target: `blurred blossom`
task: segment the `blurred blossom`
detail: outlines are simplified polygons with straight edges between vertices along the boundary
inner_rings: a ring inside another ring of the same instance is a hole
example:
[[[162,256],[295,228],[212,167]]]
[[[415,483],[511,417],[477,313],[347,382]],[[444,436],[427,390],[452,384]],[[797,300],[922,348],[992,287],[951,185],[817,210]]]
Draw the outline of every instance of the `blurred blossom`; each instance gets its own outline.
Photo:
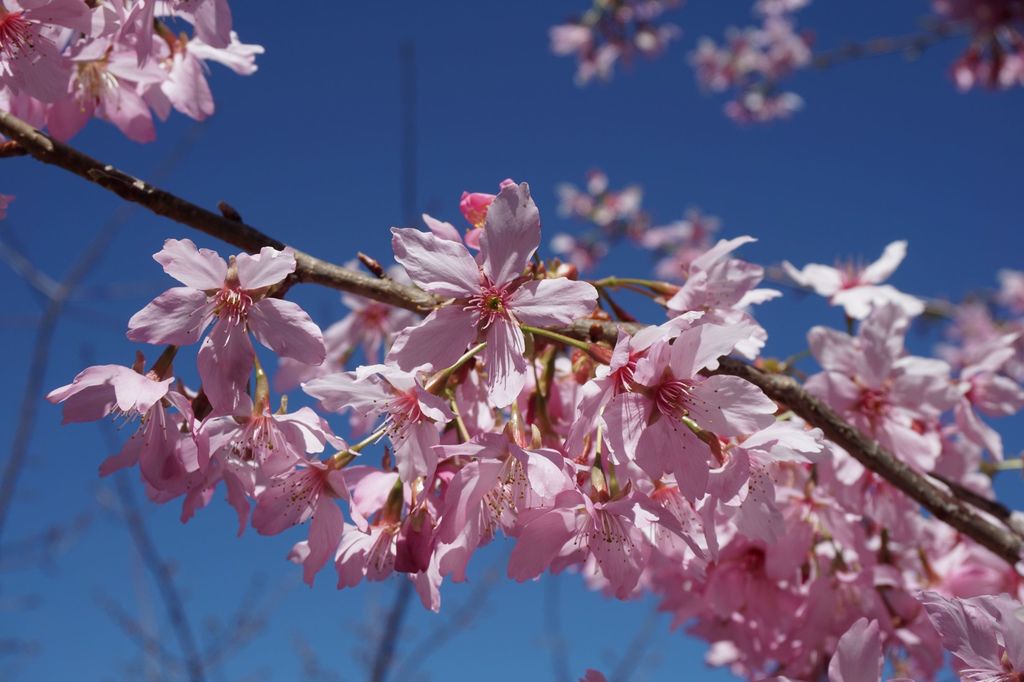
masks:
[[[636,53],[651,58],[663,52],[669,43],[680,36],[681,30],[671,23],[656,23],[664,12],[682,5],[681,0],[596,0],[591,8],[581,16],[551,28],[549,32],[551,52],[559,56],[575,55],[577,59],[576,83],[582,86],[594,79],[610,80],[614,66],[620,59],[628,63]]]

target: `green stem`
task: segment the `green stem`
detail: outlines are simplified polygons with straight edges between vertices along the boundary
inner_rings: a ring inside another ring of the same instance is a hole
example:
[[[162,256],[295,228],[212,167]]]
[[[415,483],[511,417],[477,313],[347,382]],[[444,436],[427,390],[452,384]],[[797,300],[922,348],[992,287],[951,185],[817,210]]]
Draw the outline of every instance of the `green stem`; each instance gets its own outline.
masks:
[[[520,324],[520,328],[524,331],[568,345],[589,353],[590,347],[588,343],[555,332],[523,324]]]
[[[435,394],[444,386],[448,379],[466,363],[485,348],[487,342],[481,342],[469,350],[457,360],[454,364],[435,375],[424,387],[427,392]]]
[[[657,294],[671,296],[675,294],[679,289],[679,287],[668,282],[647,279],[610,276],[591,282],[592,285],[598,288],[624,288],[628,289],[649,295],[645,291],[636,289],[636,287],[644,287]]]
[[[980,470],[987,475],[992,476],[1001,471],[1018,470],[1024,469],[1024,459],[1018,458],[995,462],[985,461],[980,463]]]

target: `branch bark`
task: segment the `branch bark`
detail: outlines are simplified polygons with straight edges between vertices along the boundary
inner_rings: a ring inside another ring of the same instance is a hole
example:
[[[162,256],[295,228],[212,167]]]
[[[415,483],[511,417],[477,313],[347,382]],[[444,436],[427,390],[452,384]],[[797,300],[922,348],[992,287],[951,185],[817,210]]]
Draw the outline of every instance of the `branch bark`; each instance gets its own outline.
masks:
[[[765,372],[735,359],[723,358],[718,372],[741,377],[760,387],[768,396],[786,406],[810,424],[822,429],[827,438],[847,451],[866,467],[912,498],[936,517],[1014,565],[1020,560],[1024,542],[1021,537],[996,521],[982,515],[950,493],[898,459],[875,442],[857,431],[823,403],[812,396],[791,378]],[[257,251],[264,246],[284,248],[285,244],[244,223],[218,215],[116,169],[53,139],[8,113],[0,111],[0,132],[15,140],[33,157],[76,174],[152,211],[248,251]],[[439,301],[420,289],[365,275],[295,250],[297,265],[295,281],[315,283],[421,313],[429,312]],[[581,320],[557,332],[578,338],[614,342],[620,329],[631,334],[641,327],[636,324]]]

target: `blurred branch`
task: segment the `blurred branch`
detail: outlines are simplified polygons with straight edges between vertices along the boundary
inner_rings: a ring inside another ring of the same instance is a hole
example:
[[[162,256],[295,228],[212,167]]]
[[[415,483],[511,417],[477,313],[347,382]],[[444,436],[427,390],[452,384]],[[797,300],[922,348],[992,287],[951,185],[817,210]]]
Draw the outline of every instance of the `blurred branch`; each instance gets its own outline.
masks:
[[[393,603],[381,632],[372,662],[370,678],[371,682],[386,682],[390,669],[394,662],[395,654],[404,619],[414,591],[412,581],[404,576],[400,576]]]
[[[115,481],[115,489],[122,506],[122,515],[133,542],[144,564],[156,583],[172,629],[182,650],[189,679],[195,682],[203,682],[206,678],[205,664],[199,650],[196,639],[183,606],[183,600],[178,590],[169,567],[160,555],[153,540],[146,527],[135,499],[133,488],[124,475],[119,475]]]
[[[915,58],[934,45],[963,34],[964,30],[948,22],[937,22],[920,33],[911,35],[879,37],[862,42],[848,42],[835,49],[815,54],[812,58],[811,65],[816,68],[825,69],[846,62],[869,57],[903,54],[910,58]]]
[[[561,604],[560,593],[561,575],[551,573],[545,580],[545,590],[544,619],[546,646],[549,652],[555,682],[571,682],[572,678],[566,648],[567,643],[561,621]]]
[[[36,334],[26,382],[17,419],[17,425],[9,456],[0,479],[0,558],[3,551],[2,538],[9,512],[28,450],[35,422],[57,324],[68,300],[101,259],[119,230],[127,221],[134,209],[129,205],[122,205],[98,232],[91,243],[86,247],[67,275],[56,287],[51,289],[46,285],[48,302]],[[157,176],[164,176],[179,162],[184,152],[195,140],[198,127],[193,127],[193,132],[182,140],[157,171]],[[0,120],[10,115],[0,111]]]
[[[412,680],[416,672],[430,656],[438,651],[459,634],[468,628],[484,609],[491,590],[501,575],[500,567],[507,560],[500,554],[487,570],[481,580],[470,593],[451,614],[444,624],[432,628],[429,634],[409,650],[397,667],[397,679],[403,681]]]
[[[640,667],[641,662],[654,641],[654,634],[658,623],[660,612],[654,607],[624,649],[622,656],[607,678],[609,682],[629,682],[633,675]]]

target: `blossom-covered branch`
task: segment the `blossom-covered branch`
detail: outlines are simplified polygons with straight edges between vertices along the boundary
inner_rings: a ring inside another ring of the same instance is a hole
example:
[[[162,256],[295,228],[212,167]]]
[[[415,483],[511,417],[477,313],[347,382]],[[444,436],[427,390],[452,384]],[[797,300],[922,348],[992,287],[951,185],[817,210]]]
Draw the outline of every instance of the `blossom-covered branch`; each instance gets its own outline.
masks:
[[[1021,538],[1009,529],[981,515],[914,469],[899,460],[873,440],[865,436],[790,378],[765,372],[740,361],[722,358],[716,373],[738,376],[759,387],[769,397],[788,407],[808,423],[822,429],[827,437],[852,455],[867,468],[905,493],[940,519],[1012,563],[1019,561],[1022,545]],[[241,222],[215,214],[178,197],[135,178],[53,139],[6,112],[0,112],[0,131],[17,141],[35,158],[68,170],[152,211],[251,252],[267,247],[284,249],[283,243]],[[295,262],[294,281],[316,283],[406,309],[423,313],[431,311],[439,302],[436,297],[420,289],[388,279],[371,277],[294,250]],[[620,331],[637,332],[642,326],[587,319],[554,326],[553,331],[587,341],[615,342]],[[442,295],[453,295],[445,289]],[[467,290],[466,296],[476,296]]]

